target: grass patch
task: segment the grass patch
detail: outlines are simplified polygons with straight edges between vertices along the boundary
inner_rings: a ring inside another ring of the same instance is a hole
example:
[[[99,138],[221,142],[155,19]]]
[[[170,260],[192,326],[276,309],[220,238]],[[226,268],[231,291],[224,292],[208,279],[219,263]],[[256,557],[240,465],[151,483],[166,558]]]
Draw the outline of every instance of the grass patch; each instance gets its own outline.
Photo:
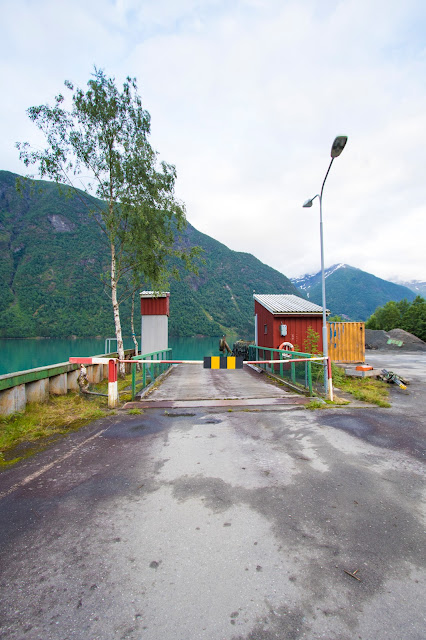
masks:
[[[349,405],[350,401],[346,400],[334,395],[333,401],[326,399],[316,400],[318,399],[314,399],[308,404],[304,407],[311,410],[320,409],[324,409],[332,407]]]
[[[125,376],[125,378],[118,378],[117,386],[119,397],[120,403],[124,403],[132,401],[132,394],[131,390],[132,378],[131,373]],[[90,386],[90,391],[94,391],[100,393],[108,394],[108,378],[96,384]]]
[[[348,384],[345,388],[345,390],[351,393],[356,399],[385,408],[390,408],[391,406],[388,400],[389,396],[389,391],[385,383],[380,381],[369,378],[363,378],[356,380],[356,384]]]
[[[143,410],[136,408],[132,408],[134,409],[130,409],[126,412],[130,415],[139,415],[143,413]]]
[[[0,467],[7,467],[45,447],[58,437],[70,431],[75,430],[95,419],[112,414],[107,408],[106,399],[97,397],[86,398],[79,395],[70,393],[65,396],[51,397],[48,403],[42,404],[28,404],[25,411],[8,416],[0,416]]]
[[[0,469],[8,468],[17,462],[44,449],[56,439],[69,432],[77,429],[94,420],[109,415],[113,415],[117,413],[108,409],[108,398],[99,396],[84,396],[77,393],[69,393],[63,396],[51,396],[48,402],[43,404],[28,404],[24,412],[6,416],[0,416]],[[118,380],[118,388],[120,404],[131,400],[131,373],[124,378]],[[90,391],[108,394],[108,379],[94,385],[90,385]],[[134,409],[128,413],[140,414],[142,410]]]
[[[327,404],[322,401],[318,400],[311,400],[307,405],[306,403],[305,408],[309,410],[322,409],[328,406],[327,405]]]
[[[344,391],[353,395],[356,399],[382,407],[387,408],[391,407],[389,400],[389,386],[384,382],[371,377],[361,378],[354,378],[346,375],[342,369],[332,364],[333,385]]]
[[[341,398],[334,393],[333,396],[333,402],[332,404],[340,406],[344,406],[350,404],[350,401],[343,398]]]
[[[120,393],[120,400],[123,394],[128,392],[131,396],[131,388],[132,378],[131,373],[125,376],[125,378],[118,378],[117,386],[119,395]],[[102,381],[94,385],[90,385],[90,390],[98,392],[108,394],[108,380],[107,378]]]

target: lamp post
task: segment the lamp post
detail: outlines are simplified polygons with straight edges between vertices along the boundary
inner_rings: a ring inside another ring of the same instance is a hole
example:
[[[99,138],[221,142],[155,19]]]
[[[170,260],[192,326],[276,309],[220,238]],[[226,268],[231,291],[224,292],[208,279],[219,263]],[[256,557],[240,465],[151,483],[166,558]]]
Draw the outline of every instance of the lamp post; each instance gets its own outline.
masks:
[[[340,155],[346,144],[347,140],[347,136],[337,136],[334,141],[331,150],[331,160],[329,166],[322,184],[320,194],[316,194],[313,198],[307,200],[303,205],[304,208],[312,207],[313,200],[318,197],[320,205],[320,234],[321,256],[321,268],[322,290],[322,312],[323,320],[322,331],[323,355],[328,359],[324,361],[324,382],[325,394],[329,396],[328,372],[329,368],[328,353],[328,341],[327,330],[326,307],[325,277],[324,268],[324,254],[323,231],[322,202],[324,186],[332,165],[334,159]],[[332,388],[330,388],[330,395],[332,400]]]

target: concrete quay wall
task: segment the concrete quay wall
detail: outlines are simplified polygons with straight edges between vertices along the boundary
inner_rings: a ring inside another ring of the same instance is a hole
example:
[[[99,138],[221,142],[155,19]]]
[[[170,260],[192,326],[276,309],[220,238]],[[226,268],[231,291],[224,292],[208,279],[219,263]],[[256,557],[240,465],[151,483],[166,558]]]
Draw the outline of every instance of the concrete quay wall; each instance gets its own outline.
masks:
[[[27,403],[46,403],[51,395],[65,395],[70,391],[79,391],[77,380],[79,373],[79,365],[66,362],[8,374],[0,376],[0,415],[8,415],[24,411]],[[86,365],[89,382],[95,384],[108,377],[108,366],[102,364]],[[133,350],[125,350],[125,357],[129,358],[134,354]],[[100,357],[117,357],[117,353],[107,354]],[[126,369],[130,369],[130,365],[126,365]]]

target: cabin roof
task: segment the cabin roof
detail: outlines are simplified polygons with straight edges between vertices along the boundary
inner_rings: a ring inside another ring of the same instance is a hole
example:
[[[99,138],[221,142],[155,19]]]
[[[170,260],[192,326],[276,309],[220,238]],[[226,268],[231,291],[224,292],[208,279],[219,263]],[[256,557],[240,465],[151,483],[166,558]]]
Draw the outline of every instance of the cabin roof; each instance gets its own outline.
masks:
[[[168,297],[170,296],[170,292],[149,291],[143,291],[139,293],[141,299],[142,298],[161,298]]]
[[[274,314],[297,314],[322,313],[322,307],[309,301],[292,294],[254,294],[254,299],[271,313]]]

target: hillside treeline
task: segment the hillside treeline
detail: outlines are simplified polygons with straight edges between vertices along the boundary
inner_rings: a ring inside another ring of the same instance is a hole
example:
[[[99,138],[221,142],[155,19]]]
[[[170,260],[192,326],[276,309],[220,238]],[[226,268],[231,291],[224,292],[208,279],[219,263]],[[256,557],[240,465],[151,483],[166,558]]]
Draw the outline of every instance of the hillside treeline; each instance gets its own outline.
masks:
[[[0,170],[0,338],[30,337],[105,336],[115,335],[108,274],[109,248],[94,219],[82,201],[82,193],[68,191],[65,186],[61,193],[55,183],[35,181],[33,187],[26,186],[21,194],[16,191],[16,174]],[[179,337],[199,335],[214,336],[231,333],[251,340],[254,329],[254,292],[299,294],[293,284],[282,274],[261,262],[252,255],[231,250],[214,239],[198,231],[188,223],[186,230],[176,241],[182,249],[198,246],[203,250],[198,275],[186,272],[180,259],[173,258],[170,265],[179,271],[181,280],[170,280],[170,308],[169,335]],[[125,298],[120,309],[123,335],[131,335],[131,300]],[[135,328],[137,335],[140,330],[139,291],[150,287],[142,283],[136,293]]]
[[[393,301],[387,302],[384,306],[377,308],[373,315],[369,318],[365,325],[367,329],[390,331],[391,329],[400,328],[416,336],[426,342],[426,301],[422,296],[417,296],[411,303],[404,299],[398,302]]]

